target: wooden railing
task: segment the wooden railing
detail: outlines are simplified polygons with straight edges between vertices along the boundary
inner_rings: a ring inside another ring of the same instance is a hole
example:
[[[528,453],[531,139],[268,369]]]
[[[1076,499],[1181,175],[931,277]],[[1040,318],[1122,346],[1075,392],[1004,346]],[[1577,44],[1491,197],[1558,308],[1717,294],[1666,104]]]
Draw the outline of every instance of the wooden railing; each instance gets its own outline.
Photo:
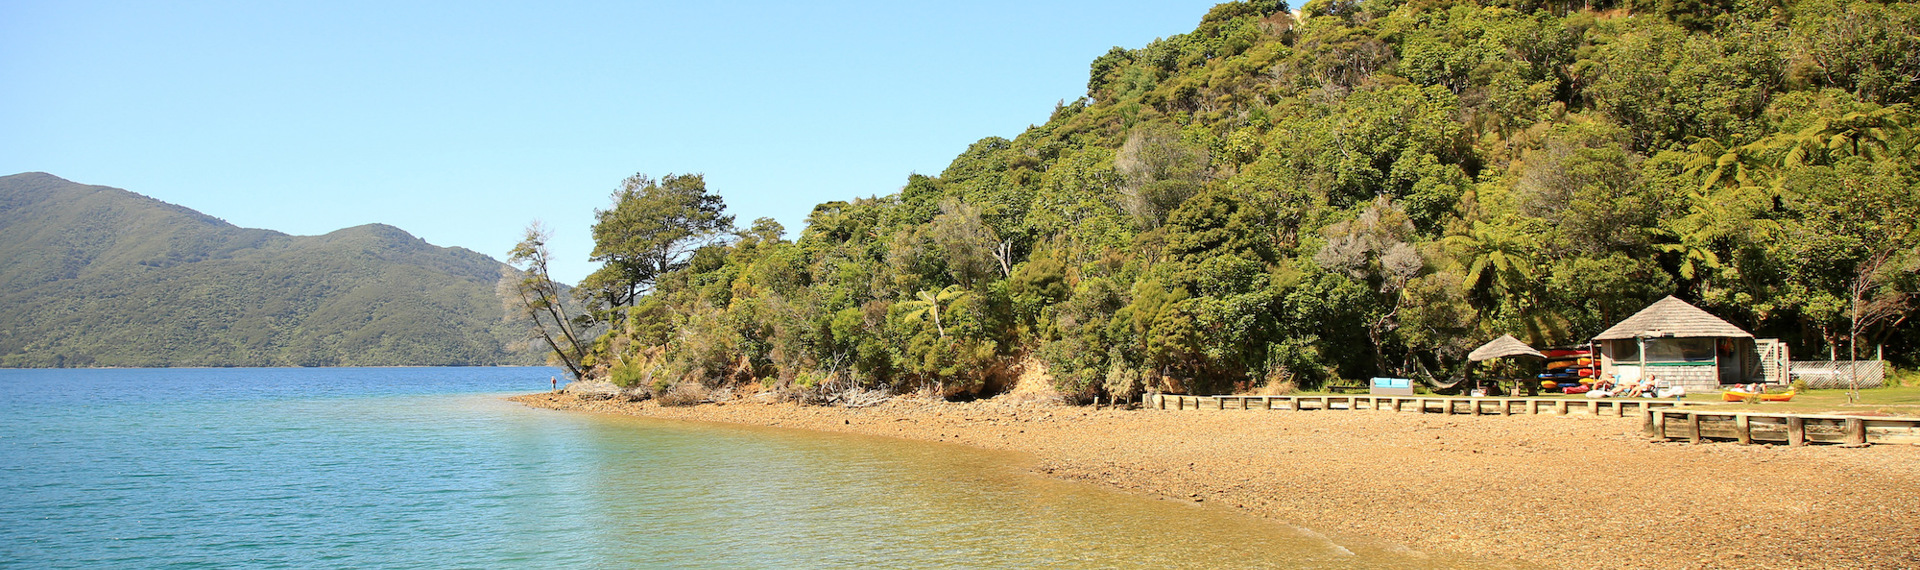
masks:
[[[1470,415],[1516,415],[1550,413],[1561,415],[1583,413],[1599,416],[1623,417],[1631,410],[1638,415],[1653,409],[1673,407],[1676,403],[1672,400],[1656,399],[1605,398],[1584,399],[1564,398],[1329,395],[1246,396],[1234,395],[1200,396],[1154,394],[1145,398],[1145,407],[1169,410],[1205,409],[1224,410],[1372,410]]]
[[[1685,439],[1697,444],[1709,438],[1730,439],[1745,444],[1768,441],[1779,441],[1795,447],[1814,441],[1859,446],[1870,444],[1920,444],[1920,418],[1859,416],[1828,414],[1764,413],[1687,408],[1655,410],[1646,417],[1644,427],[1648,435],[1666,440]]]

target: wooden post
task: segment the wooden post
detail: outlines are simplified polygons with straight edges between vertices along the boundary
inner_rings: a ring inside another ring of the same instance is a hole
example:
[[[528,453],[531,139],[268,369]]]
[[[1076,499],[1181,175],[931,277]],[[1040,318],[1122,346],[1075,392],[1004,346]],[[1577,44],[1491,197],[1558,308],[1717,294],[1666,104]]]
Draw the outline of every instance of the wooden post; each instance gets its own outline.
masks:
[[[1787,418],[1788,441],[1790,446],[1801,446],[1805,445],[1805,427],[1804,418],[1796,415],[1792,415]]]
[[[1568,401],[1564,400],[1557,400],[1555,403],[1555,415],[1567,415],[1568,411]]]
[[[1615,417],[1624,417],[1625,403],[1617,400],[1612,402],[1614,409]]]
[[[1442,399],[1440,401],[1443,407],[1443,413],[1446,415],[1453,415],[1454,413],[1453,399]]]
[[[1646,436],[1651,437],[1658,435],[1662,435],[1656,432],[1656,426],[1653,413],[1643,413],[1643,432]]]
[[[1743,444],[1752,444],[1750,417],[1745,414],[1740,414],[1735,416],[1735,430],[1738,443]]]
[[[1471,415],[1478,416],[1482,414],[1482,401],[1477,399],[1469,399],[1468,401],[1471,411]]]
[[[1864,445],[1867,443],[1864,423],[1864,419],[1858,418],[1849,418],[1845,420],[1845,431],[1847,444],[1852,445]]]
[[[1687,412],[1688,422],[1688,433],[1689,443],[1698,444],[1702,442],[1701,427],[1701,421],[1698,412]]]
[[[1225,410],[1225,403],[1226,399],[1217,397],[1215,398],[1216,406],[1216,410]]]
[[[1663,440],[1669,439],[1665,428],[1668,415],[1663,409],[1662,411],[1650,411],[1653,416],[1653,423],[1655,431],[1655,436]]]
[[[1600,417],[1599,409],[1600,407],[1600,400],[1596,399],[1591,399],[1589,402],[1589,412],[1592,417]]]

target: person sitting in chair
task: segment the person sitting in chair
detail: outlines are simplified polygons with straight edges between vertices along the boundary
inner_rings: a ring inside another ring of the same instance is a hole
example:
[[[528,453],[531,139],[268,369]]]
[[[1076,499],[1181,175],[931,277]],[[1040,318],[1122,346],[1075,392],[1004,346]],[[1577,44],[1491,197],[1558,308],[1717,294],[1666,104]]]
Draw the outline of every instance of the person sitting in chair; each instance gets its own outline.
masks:
[[[1639,379],[1641,380],[1630,387],[1624,397],[1644,397],[1655,388],[1655,381],[1651,377]]]

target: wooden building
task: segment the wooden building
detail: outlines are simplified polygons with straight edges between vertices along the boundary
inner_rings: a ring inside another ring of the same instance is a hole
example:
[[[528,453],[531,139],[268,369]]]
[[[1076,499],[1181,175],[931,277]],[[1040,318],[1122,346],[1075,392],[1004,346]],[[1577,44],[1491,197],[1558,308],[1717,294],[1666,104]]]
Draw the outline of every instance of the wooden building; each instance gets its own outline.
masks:
[[[1692,392],[1719,390],[1722,385],[1757,382],[1784,382],[1784,351],[1782,345],[1770,339],[1757,339],[1750,333],[1675,297],[1669,295],[1594,337],[1600,353],[1600,377],[1613,377],[1617,383],[1631,384],[1647,376],[1667,386],[1681,386]]]

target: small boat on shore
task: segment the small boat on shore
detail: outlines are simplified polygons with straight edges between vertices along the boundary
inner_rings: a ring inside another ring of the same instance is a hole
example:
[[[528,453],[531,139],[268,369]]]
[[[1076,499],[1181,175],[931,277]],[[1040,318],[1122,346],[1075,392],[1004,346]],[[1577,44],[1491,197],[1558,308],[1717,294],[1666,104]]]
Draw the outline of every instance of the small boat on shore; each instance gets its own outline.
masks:
[[[1745,401],[1750,397],[1757,397],[1760,401],[1767,402],[1786,402],[1791,400],[1795,393],[1794,391],[1777,394],[1758,393],[1729,390],[1723,392],[1723,401],[1730,402],[1740,402]]]

